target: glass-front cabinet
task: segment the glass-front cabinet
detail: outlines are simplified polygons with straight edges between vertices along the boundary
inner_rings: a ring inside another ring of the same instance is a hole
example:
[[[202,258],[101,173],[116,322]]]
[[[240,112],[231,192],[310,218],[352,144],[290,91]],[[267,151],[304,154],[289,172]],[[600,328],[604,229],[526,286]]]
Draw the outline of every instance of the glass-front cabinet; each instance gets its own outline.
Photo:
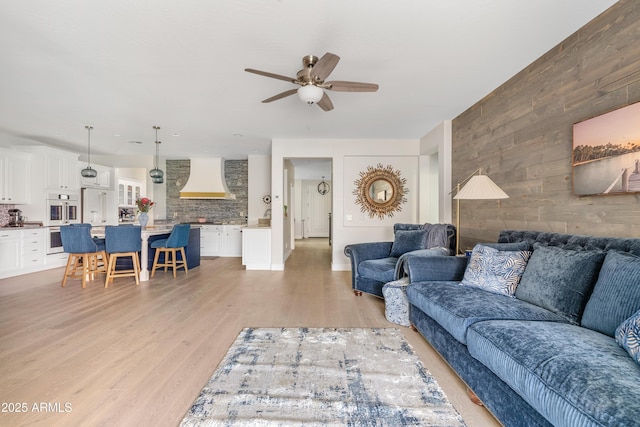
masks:
[[[119,207],[135,207],[135,200],[143,196],[146,191],[146,187],[145,183],[138,181],[126,179],[118,179],[118,201]]]

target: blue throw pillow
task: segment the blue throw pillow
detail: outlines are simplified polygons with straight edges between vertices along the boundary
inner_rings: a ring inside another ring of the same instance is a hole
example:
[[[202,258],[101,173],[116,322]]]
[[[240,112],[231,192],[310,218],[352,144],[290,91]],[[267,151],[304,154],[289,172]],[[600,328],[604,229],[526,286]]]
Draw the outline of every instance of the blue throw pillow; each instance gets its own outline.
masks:
[[[390,257],[399,257],[405,253],[415,250],[424,249],[426,234],[425,230],[398,230],[395,234],[395,238],[391,250]]]
[[[622,323],[615,331],[615,337],[618,344],[627,351],[632,358],[638,363],[640,363],[640,310]]]
[[[603,251],[579,251],[535,244],[533,252],[515,294],[517,298],[544,308],[565,318],[573,324],[578,324],[586,303],[597,279],[599,271],[605,256]]]
[[[634,313],[640,309],[640,258],[632,254],[609,251],[606,257],[593,292],[585,308],[581,325],[613,337],[617,326]]]
[[[473,250],[462,281],[461,285],[476,287],[482,288],[487,291],[503,295],[513,296],[527,264],[528,259],[531,255],[531,251],[502,251],[483,245],[476,245]]]
[[[394,225],[394,236],[397,231],[416,230],[421,230],[425,227],[421,224],[409,223],[397,223],[395,224]]]

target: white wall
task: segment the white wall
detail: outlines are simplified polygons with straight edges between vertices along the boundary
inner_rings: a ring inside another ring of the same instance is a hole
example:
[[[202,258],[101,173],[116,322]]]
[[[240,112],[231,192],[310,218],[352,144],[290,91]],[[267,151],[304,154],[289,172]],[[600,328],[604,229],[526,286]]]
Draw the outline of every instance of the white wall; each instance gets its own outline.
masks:
[[[420,186],[421,190],[420,197],[420,222],[439,223],[451,223],[451,197],[450,192],[452,187],[451,180],[451,163],[452,153],[451,149],[452,139],[451,120],[445,120],[420,139]]]
[[[258,222],[258,218],[263,218],[265,211],[271,207],[263,203],[262,199],[264,195],[271,194],[271,157],[264,155],[248,155],[248,162],[248,225],[256,225]]]
[[[304,209],[303,205],[304,201],[303,190],[303,180],[298,179],[297,173],[296,178],[294,183],[295,203],[293,204],[294,208],[292,214],[294,221],[294,239],[302,239],[304,236],[303,225],[304,213]]]
[[[286,158],[284,162],[282,196],[283,194],[282,204],[287,206],[286,214],[283,208],[283,228],[282,241],[284,253],[283,260],[286,260],[290,254],[294,246],[294,235],[293,231],[294,219],[292,212],[292,201],[295,206],[294,182],[295,184],[295,168],[291,161]]]
[[[352,192],[354,183],[345,181],[344,160],[346,156],[368,156],[383,163],[388,156],[397,157],[414,156],[417,164],[419,153],[419,139],[358,140],[346,139],[307,140],[273,139],[272,144],[271,181],[272,195],[272,213],[272,270],[284,270],[284,251],[282,239],[274,236],[283,236],[283,170],[285,158],[332,158],[333,210],[333,227],[332,270],[350,270],[349,259],[343,254],[344,246],[350,243],[392,240],[392,228],[387,225],[373,224],[361,227],[345,227],[345,210],[343,205],[344,195]],[[417,188],[409,191],[420,192]],[[413,220],[418,220],[416,215]]]

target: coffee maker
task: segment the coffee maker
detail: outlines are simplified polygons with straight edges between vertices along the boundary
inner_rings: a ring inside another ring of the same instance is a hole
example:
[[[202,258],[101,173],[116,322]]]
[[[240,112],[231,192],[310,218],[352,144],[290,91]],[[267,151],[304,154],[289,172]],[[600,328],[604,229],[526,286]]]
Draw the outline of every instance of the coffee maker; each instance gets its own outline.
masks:
[[[9,221],[8,225],[11,227],[22,227],[24,224],[24,219],[22,215],[22,211],[19,209],[11,209],[8,211],[9,215]]]

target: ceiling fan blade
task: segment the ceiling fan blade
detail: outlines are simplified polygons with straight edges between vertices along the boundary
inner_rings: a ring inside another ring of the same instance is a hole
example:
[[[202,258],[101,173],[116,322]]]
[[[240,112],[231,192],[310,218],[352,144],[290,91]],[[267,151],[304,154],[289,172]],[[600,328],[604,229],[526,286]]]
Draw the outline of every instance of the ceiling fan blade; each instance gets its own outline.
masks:
[[[281,75],[263,71],[247,68],[246,67],[245,71],[248,72],[276,79],[283,80],[288,82],[295,83],[296,79],[289,77]]]
[[[330,82],[326,82],[325,84],[329,90],[351,92],[373,92],[377,91],[379,87],[377,84],[357,82],[339,81],[332,81]]]
[[[286,91],[266,99],[261,102],[263,103],[267,103],[281,99],[294,94],[297,92],[297,89],[291,89]]]
[[[321,100],[316,104],[325,111],[329,111],[333,109],[334,107],[329,97],[325,92],[322,97]]]
[[[312,70],[312,75],[318,79],[323,80],[328,77],[331,72],[333,71],[340,59],[340,57],[334,54],[328,52],[323,55],[313,67]]]

